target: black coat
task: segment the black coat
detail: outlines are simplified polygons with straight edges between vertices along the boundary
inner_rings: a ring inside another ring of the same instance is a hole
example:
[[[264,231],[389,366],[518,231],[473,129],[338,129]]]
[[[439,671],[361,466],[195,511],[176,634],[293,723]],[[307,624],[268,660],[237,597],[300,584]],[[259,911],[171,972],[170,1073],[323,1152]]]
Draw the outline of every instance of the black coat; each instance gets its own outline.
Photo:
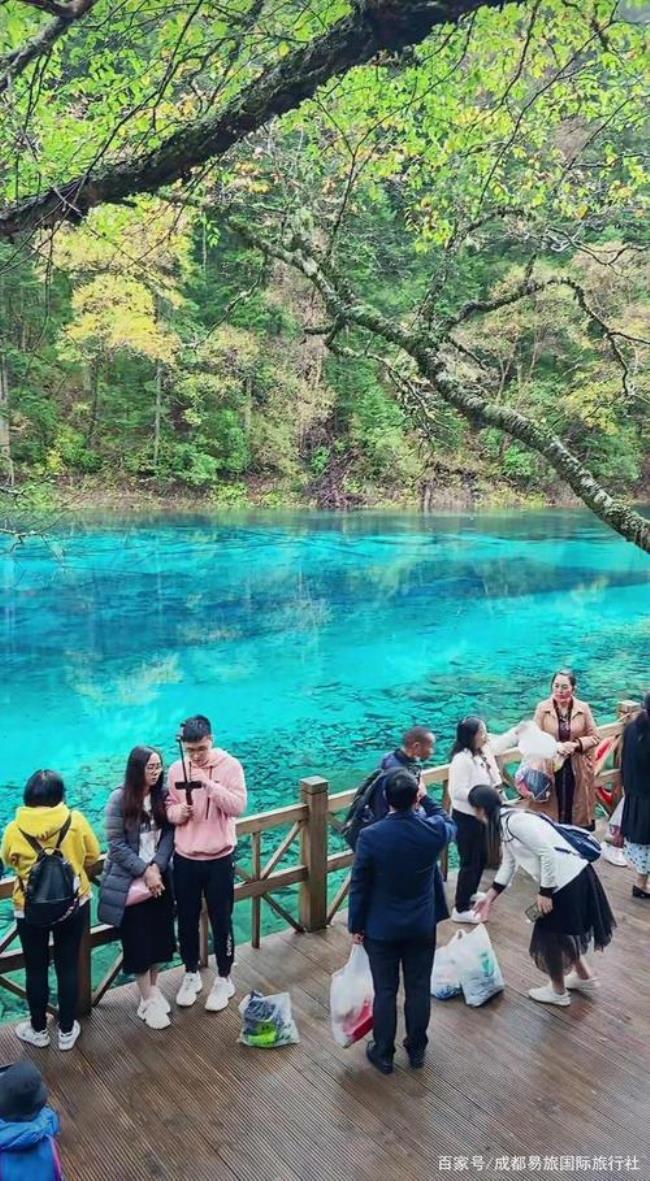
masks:
[[[650,847],[650,732],[644,729],[645,715],[642,714],[627,726],[624,733],[621,765],[622,779],[625,797],[622,825],[623,836],[631,843]]]

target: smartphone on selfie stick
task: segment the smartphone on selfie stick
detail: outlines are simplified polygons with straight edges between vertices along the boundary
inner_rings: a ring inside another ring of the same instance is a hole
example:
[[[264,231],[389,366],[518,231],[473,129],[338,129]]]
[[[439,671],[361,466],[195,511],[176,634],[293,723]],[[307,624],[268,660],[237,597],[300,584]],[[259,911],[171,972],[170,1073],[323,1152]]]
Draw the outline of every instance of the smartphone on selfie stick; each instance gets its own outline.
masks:
[[[203,786],[201,781],[193,781],[188,778],[184,748],[181,734],[179,733],[176,740],[179,747],[183,772],[185,795],[186,793],[186,801],[188,805],[192,806],[192,794],[194,790],[199,789]]]

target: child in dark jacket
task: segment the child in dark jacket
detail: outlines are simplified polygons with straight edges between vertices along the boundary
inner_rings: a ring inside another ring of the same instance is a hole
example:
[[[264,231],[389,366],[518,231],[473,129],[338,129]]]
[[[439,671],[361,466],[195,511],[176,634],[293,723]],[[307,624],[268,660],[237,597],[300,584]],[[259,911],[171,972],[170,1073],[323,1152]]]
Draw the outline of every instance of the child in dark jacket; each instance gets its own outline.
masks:
[[[47,1104],[47,1088],[40,1072],[31,1062],[26,1060],[11,1066],[0,1074],[0,1176],[3,1181],[64,1181],[55,1138],[59,1131],[58,1115]]]

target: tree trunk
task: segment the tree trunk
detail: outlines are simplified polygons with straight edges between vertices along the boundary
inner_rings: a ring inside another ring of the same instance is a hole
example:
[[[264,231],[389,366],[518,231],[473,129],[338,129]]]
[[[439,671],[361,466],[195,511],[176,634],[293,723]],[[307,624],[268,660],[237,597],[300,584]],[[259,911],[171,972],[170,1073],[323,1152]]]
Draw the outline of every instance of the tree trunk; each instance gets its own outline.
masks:
[[[91,361],[88,374],[89,382],[89,391],[92,397],[92,404],[90,421],[86,441],[88,448],[92,447],[98,423],[99,413],[99,391],[100,361],[99,357],[95,357]]]
[[[583,463],[547,428],[534,423],[517,410],[488,401],[481,396],[458,385],[447,375],[433,356],[417,351],[420,370],[441,398],[468,419],[482,426],[496,427],[521,442],[528,448],[544,457],[584,503],[605,523],[630,542],[650,554],[650,522],[617,498],[607,492]],[[428,435],[430,426],[426,409],[426,392],[416,399],[411,414]]]
[[[4,352],[0,352],[0,480],[7,483],[9,487],[13,487],[15,478],[14,468],[11,453],[10,423],[9,416],[9,375],[7,358]]]
[[[154,469],[157,473],[159,462],[162,408],[162,393],[163,387],[162,362],[158,359],[156,369],[156,395],[154,425],[153,464]]]

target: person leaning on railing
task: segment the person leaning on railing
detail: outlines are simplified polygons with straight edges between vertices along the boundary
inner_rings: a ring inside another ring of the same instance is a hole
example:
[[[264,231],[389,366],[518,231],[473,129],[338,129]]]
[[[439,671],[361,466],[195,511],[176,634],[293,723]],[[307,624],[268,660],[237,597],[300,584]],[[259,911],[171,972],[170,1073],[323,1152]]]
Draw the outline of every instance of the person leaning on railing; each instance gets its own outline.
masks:
[[[64,800],[65,789],[62,777],[52,770],[39,770],[32,775],[25,786],[24,805],[17,809],[15,820],[8,825],[3,836],[0,858],[16,875],[13,898],[17,929],[24,954],[27,998],[31,1019],[16,1026],[16,1034],[21,1041],[42,1048],[49,1046],[50,1037],[47,1027],[49,938],[53,939],[53,957],[57,980],[59,1019],[58,1045],[61,1050],[72,1049],[81,1031],[76,1017],[79,979],[78,970],[79,951],[84,925],[84,906],[89,903],[91,892],[88,871],[100,858],[99,842],[89,823],[81,813],[69,809]],[[76,876],[74,904],[68,916],[50,925],[36,925],[25,917],[25,887],[39,856],[39,847],[50,853],[57,847]]]
[[[531,801],[528,805],[529,811],[546,813],[561,823],[572,824],[594,831],[595,825],[596,790],[595,785],[595,750],[599,741],[599,735],[590,706],[576,697],[577,679],[572,670],[561,670],[554,675],[552,683],[552,696],[537,705],[534,720],[539,728],[548,733],[559,742],[558,753],[561,765],[549,764],[549,771],[553,776],[553,787],[549,799],[538,803]]]
[[[174,920],[170,865],[174,847],[174,830],[166,815],[166,791],[163,781],[163,764],[159,752],[149,746],[137,746],[129,754],[123,785],[111,794],[106,811],[106,824],[109,847],[102,883],[98,913],[100,920],[118,928],[122,944],[124,971],[135,975],[139,993],[138,1017],[150,1028],[159,1030],[170,1026],[170,1007],[157,985],[160,966],[171,961],[175,952]]]

